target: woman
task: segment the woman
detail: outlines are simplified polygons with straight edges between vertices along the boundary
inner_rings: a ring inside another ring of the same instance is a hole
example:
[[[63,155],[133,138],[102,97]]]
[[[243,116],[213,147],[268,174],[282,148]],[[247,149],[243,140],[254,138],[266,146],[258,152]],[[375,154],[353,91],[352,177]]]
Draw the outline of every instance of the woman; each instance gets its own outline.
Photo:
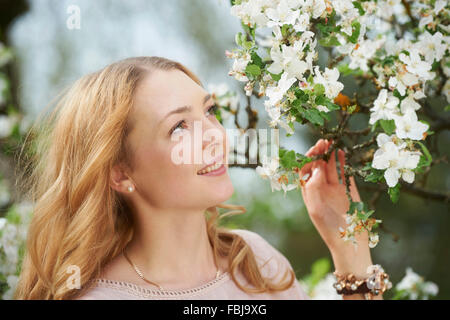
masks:
[[[29,180],[24,181],[36,206],[28,234],[27,247],[15,299],[145,299],[178,297],[192,299],[309,299],[296,280],[291,265],[283,255],[256,233],[245,230],[230,230],[217,226],[219,215],[217,208],[239,209],[227,213],[234,214],[246,211],[242,207],[220,204],[231,197],[233,189],[227,170],[228,145],[224,129],[214,115],[214,102],[197,77],[181,64],[161,57],[140,57],[125,59],[78,80],[63,97],[46,122],[34,131],[38,135],[32,145],[37,154],[30,156]],[[338,226],[345,227],[345,212],[349,208],[344,185],[339,184],[333,153],[328,164],[321,160],[310,163],[302,169],[301,174],[312,173],[302,192],[310,217],[331,252],[336,271],[364,277],[367,267],[372,264],[366,235],[360,235],[358,251],[338,237]],[[223,141],[201,138],[199,143],[186,144],[194,154],[204,154],[214,149],[214,159],[178,164],[174,161],[175,137],[195,140],[192,136],[194,121],[204,129],[222,132]],[[330,142],[321,140],[306,154],[310,156],[326,152]],[[352,179],[352,196],[359,201],[358,192]],[[354,294],[345,298],[363,299],[363,294]],[[344,154],[339,151],[340,163],[343,164]],[[203,170],[207,165],[214,169]]]

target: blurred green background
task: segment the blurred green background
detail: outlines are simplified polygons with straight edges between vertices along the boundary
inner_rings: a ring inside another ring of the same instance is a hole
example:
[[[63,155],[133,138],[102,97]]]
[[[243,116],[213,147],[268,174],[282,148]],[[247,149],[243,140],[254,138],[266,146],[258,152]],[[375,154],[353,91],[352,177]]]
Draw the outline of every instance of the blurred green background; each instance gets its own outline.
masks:
[[[98,69],[116,60],[131,56],[148,55],[158,55],[180,61],[197,74],[205,85],[225,83],[244,98],[241,85],[227,74],[232,62],[226,58],[224,52],[235,47],[234,36],[240,30],[240,21],[229,13],[230,5],[228,0],[173,0],[159,1],[137,0],[129,1],[95,0],[54,0],[10,1],[0,0],[1,40],[13,49],[15,57],[9,70],[14,101],[30,120],[55,97],[58,92],[84,74]],[[380,230],[380,243],[372,250],[373,262],[381,264],[390,275],[394,285],[404,276],[406,267],[410,266],[416,272],[439,286],[438,299],[450,299],[450,231],[450,212],[448,204],[424,199],[402,192],[399,202],[393,205],[386,194],[382,194],[377,203],[375,217],[383,220],[387,231]],[[262,180],[253,169],[231,168],[230,173],[236,190],[229,203],[244,205],[248,209],[244,215],[228,218],[223,222],[229,227],[250,229],[261,235],[289,259],[299,279],[309,274],[312,263],[322,257],[331,258],[327,249],[311,222],[302,200],[300,191],[289,191],[286,196],[281,192],[271,192],[269,182]],[[320,137],[308,127],[297,126],[296,134],[290,138],[281,137],[281,145],[304,154]],[[429,190],[450,190],[449,165],[439,164],[433,167],[426,186]],[[80,7],[81,29],[67,29],[66,21],[69,16],[67,9],[71,4]],[[437,149],[441,155],[449,155],[450,136],[448,131],[443,131],[429,138],[437,140]],[[372,197],[373,191],[365,189],[365,184],[356,179],[362,198],[366,202]],[[344,77],[345,93],[349,95],[360,88]],[[8,166],[3,166],[2,175],[14,179]],[[254,101],[252,106],[263,111],[261,101]],[[353,121],[352,126],[359,129],[365,123]],[[266,127],[263,117],[257,127]],[[321,53],[321,60],[326,59],[325,53]],[[444,108],[437,103],[436,110]],[[241,114],[241,121],[245,121],[245,115]]]

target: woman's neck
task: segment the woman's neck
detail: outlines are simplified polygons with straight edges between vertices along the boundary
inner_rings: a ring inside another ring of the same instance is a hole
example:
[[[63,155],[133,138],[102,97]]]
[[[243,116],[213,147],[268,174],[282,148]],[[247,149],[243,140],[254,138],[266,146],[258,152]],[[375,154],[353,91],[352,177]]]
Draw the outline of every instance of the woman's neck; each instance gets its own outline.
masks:
[[[145,278],[164,287],[182,286],[187,287],[201,284],[213,279],[216,275],[217,269],[214,259],[213,250],[208,238],[204,211],[188,212],[164,211],[139,217],[133,238],[126,248],[127,255],[143,274]],[[223,260],[219,260],[217,265],[223,265]]]

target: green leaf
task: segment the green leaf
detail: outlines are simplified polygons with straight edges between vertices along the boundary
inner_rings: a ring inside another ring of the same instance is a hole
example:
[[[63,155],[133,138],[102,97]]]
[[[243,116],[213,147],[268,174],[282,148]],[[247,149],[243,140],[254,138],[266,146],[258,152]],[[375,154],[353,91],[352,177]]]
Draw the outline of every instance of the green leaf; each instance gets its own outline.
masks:
[[[364,71],[363,71],[359,68],[354,69],[350,68],[348,64],[346,63],[342,63],[337,66],[337,67],[341,75],[342,74],[343,76],[352,75],[364,75]]]
[[[309,99],[309,97],[304,91],[297,87],[295,87],[294,90],[294,92],[297,98],[298,101],[302,103],[306,103]]]
[[[315,99],[315,103],[318,105],[323,105],[327,107],[330,111],[339,110],[340,108],[340,106],[331,102],[331,100],[324,95],[323,94],[321,95],[316,97]]]
[[[400,194],[400,187],[401,187],[400,183],[397,183],[397,185],[388,189],[388,193],[392,202],[395,203],[398,201]]]
[[[304,117],[312,123],[316,125],[318,125],[323,126],[324,122],[324,120],[317,109],[311,108],[307,108],[304,114]]]
[[[341,45],[339,41],[336,36],[332,35],[334,36],[330,36],[323,38],[319,39],[319,44],[324,47],[328,47],[339,46]]]
[[[432,161],[432,157],[429,151],[425,145],[419,141],[415,141],[415,143],[419,144],[422,150],[426,157],[427,161],[424,166],[428,166],[430,165]]]
[[[355,44],[357,43],[359,35],[360,35],[360,31],[361,25],[356,19],[355,21],[353,21],[351,25],[353,29],[352,30],[352,35],[350,36],[347,35],[347,40]]]
[[[248,74],[248,73],[256,77],[257,76],[261,74],[261,70],[259,66],[254,64],[249,64],[246,66],[245,73]]]
[[[395,124],[394,120],[388,120],[382,119],[378,122],[380,122],[380,124],[387,135],[390,135],[394,133],[396,126],[395,128]]]
[[[242,27],[246,32],[247,33],[254,39],[255,37],[255,28],[250,27],[244,23],[242,21],[241,24]]]
[[[354,7],[358,9],[360,15],[363,16],[365,14],[365,10],[362,7],[361,3],[358,2],[358,1],[354,1],[352,2],[354,6]]]
[[[448,105],[444,108],[444,111],[450,111],[450,104]]]
[[[313,285],[317,284],[321,279],[325,277],[325,276],[329,271],[331,266],[330,261],[326,258],[321,258],[313,263],[312,268],[311,266],[312,271],[311,273],[312,277],[312,281],[311,281]]]
[[[296,153],[297,159],[298,164],[299,162],[298,168],[300,168],[300,169],[306,164],[312,161],[312,158],[306,156],[299,153]]]
[[[384,67],[386,65],[393,65],[395,63],[395,59],[393,55],[389,56],[383,59],[381,62],[382,67]]]
[[[279,152],[280,162],[280,163],[282,167],[287,169],[291,169],[295,167],[300,168],[302,168],[304,164],[305,164],[312,161],[312,159],[303,155],[296,153],[292,150],[288,151],[280,148]],[[298,160],[297,158],[297,154],[299,158]]]
[[[251,59],[254,65],[256,65],[260,68],[262,69],[264,66],[264,64],[261,58],[256,52],[252,52],[251,55]]]
[[[352,114],[354,113],[357,108],[357,106],[355,103],[354,105],[348,106],[346,110],[347,113]]]
[[[402,99],[402,95],[400,93],[397,89],[394,89],[393,94],[394,96],[401,100]]]
[[[242,32],[240,32],[236,34],[235,37],[235,41],[237,45],[242,47]]]
[[[283,72],[282,72],[279,74],[274,74],[268,71],[266,72],[269,73],[273,80],[278,81],[281,79],[281,76]]]
[[[317,95],[321,95],[324,94],[325,90],[325,88],[323,84],[315,84],[313,89],[315,94]]]
[[[365,177],[364,181],[371,182],[375,183],[381,180],[384,176],[384,172],[383,170],[375,169],[372,168],[370,173],[369,175]]]
[[[281,28],[281,32],[283,37],[286,37],[287,33],[287,31],[291,25],[289,24],[284,24]]]

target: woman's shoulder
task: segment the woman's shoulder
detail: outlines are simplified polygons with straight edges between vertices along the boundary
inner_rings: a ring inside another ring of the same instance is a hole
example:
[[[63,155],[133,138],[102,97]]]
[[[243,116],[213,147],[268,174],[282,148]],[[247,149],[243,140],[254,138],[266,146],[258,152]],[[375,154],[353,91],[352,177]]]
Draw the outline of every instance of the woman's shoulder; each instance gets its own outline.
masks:
[[[284,255],[259,234],[253,231],[244,229],[232,229],[231,231],[241,236],[245,242],[249,245],[253,252],[257,261],[262,263],[262,270],[267,272],[266,276],[270,276],[276,274],[282,273],[283,269],[293,269],[290,263]]]
[[[253,231],[244,229],[231,229],[231,232],[235,233],[241,236],[246,243],[253,249],[255,255],[262,257],[271,257],[273,256],[278,259],[287,260],[282,253],[271,244],[259,234]]]
[[[270,278],[276,281],[283,281],[282,279],[287,271],[291,270],[295,273],[289,260],[276,248],[260,235],[256,232],[244,229],[233,229],[231,231],[241,236],[244,240],[251,248],[260,267],[260,269],[264,277]],[[284,296],[290,299],[304,299],[309,300],[310,298],[299,283],[297,279],[295,279],[293,286],[283,293],[280,293],[280,297]]]

